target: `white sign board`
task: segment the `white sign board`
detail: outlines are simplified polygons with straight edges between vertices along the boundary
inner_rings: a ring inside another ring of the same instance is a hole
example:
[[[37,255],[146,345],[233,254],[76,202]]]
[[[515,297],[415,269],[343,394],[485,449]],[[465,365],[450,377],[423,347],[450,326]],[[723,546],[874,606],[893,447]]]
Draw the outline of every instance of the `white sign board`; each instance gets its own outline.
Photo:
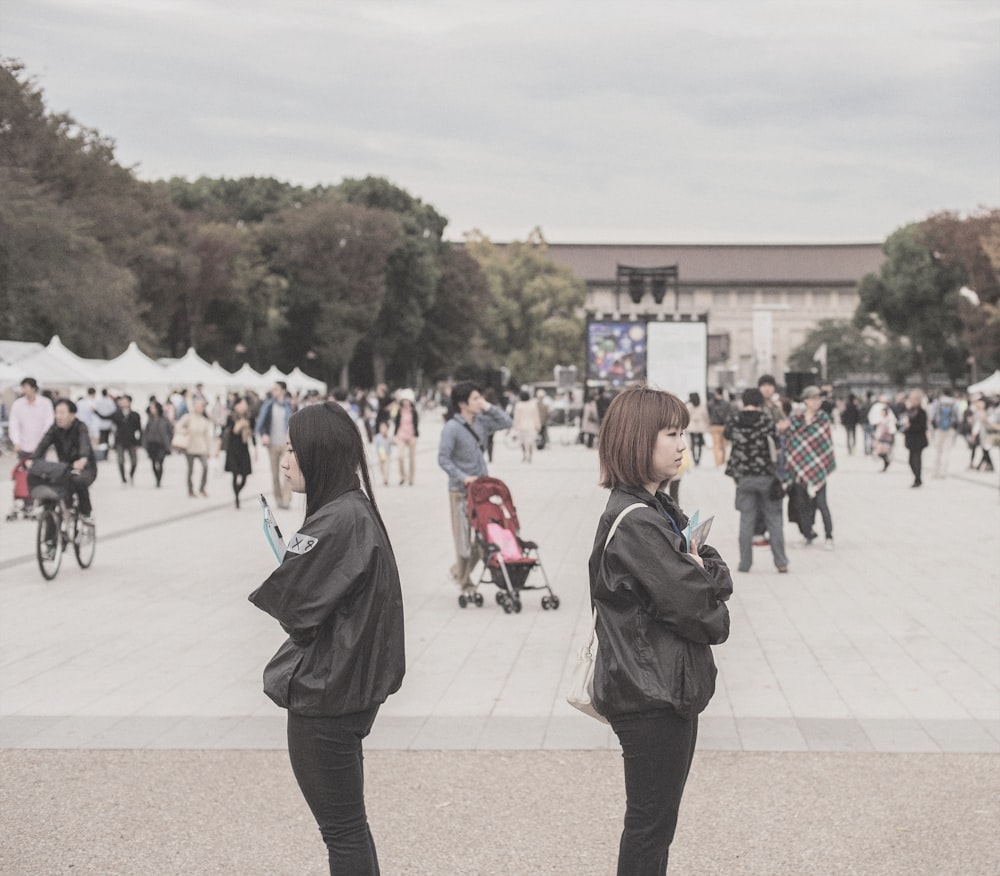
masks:
[[[697,392],[703,402],[706,398],[707,346],[707,322],[660,322],[652,321],[647,324],[647,384],[652,387],[668,391],[686,401],[690,393]]]

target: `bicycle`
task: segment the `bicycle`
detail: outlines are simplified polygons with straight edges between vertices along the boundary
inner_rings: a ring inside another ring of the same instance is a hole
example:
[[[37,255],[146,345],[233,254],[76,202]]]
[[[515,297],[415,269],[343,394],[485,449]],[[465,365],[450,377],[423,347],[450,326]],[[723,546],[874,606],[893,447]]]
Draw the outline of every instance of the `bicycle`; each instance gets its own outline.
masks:
[[[38,505],[38,524],[36,544],[36,552],[40,571],[46,580],[53,580],[59,572],[64,552],[72,545],[79,566],[84,570],[91,565],[96,549],[96,526],[82,517],[78,505],[78,497],[75,493],[67,500],[67,488],[44,484],[32,487],[31,496]]]

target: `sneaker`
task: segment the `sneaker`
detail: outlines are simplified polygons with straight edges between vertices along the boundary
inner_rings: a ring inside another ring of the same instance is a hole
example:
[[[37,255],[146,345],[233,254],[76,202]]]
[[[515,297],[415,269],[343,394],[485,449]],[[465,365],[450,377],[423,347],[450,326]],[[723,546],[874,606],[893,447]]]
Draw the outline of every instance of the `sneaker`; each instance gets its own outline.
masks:
[[[96,525],[94,516],[92,514],[88,515],[82,515],[80,519],[82,524],[89,526],[94,526]]]
[[[834,542],[832,537],[827,537],[825,540],[825,550],[830,551],[834,551]]]
[[[786,565],[776,567],[779,573],[788,573],[788,568],[789,567]]]
[[[811,536],[807,536],[803,538],[802,545],[804,547],[810,547],[817,537],[815,534]]]

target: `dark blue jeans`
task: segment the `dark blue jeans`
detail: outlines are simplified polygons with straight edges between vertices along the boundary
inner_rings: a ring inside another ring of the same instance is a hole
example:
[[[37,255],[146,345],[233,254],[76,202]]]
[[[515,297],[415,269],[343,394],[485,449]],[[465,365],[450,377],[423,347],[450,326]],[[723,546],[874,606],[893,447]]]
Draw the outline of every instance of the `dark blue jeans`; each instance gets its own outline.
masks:
[[[304,797],[312,812],[327,846],[331,876],[377,876],[380,872],[376,852],[365,811],[362,740],[369,732],[378,711],[376,707],[364,712],[336,717],[309,717],[288,713],[288,749],[293,772]]]
[[[669,711],[648,716],[612,719],[611,724],[622,746],[626,794],[626,809],[624,827],[620,842],[617,876],[662,876],[667,872],[669,848],[675,832],[681,799],[696,746],[698,719],[684,719]]]

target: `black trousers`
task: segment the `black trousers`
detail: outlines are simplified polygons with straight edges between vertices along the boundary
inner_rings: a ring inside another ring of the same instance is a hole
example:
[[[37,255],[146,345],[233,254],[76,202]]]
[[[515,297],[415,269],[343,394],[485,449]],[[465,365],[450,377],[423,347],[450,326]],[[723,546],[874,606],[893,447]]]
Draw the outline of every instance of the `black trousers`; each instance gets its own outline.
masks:
[[[309,717],[288,713],[288,748],[292,769],[301,791],[315,818],[327,847],[331,876],[377,876],[380,872],[376,852],[365,811],[362,740],[369,732],[378,711],[376,707],[364,712],[336,717]]]
[[[653,716],[612,719],[611,724],[622,746],[626,794],[626,811],[620,843],[617,876],[662,876],[667,872],[669,848],[675,833],[680,803],[696,746],[698,719],[684,719],[668,711]]]
[[[922,455],[924,448],[911,448],[909,451],[909,465],[914,476],[915,484],[921,484],[922,460]]]

